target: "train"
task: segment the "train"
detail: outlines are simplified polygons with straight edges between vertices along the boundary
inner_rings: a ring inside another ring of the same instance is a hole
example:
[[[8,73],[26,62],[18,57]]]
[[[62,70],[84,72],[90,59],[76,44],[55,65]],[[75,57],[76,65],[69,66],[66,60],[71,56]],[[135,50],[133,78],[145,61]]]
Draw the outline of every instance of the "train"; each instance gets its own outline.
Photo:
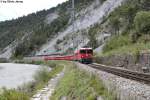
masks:
[[[75,61],[79,61],[77,62],[88,64],[93,62],[93,49],[91,48],[81,48],[77,50],[73,53],[75,54],[70,55],[66,55],[62,56],[63,55],[59,55],[55,56],[57,55],[53,56],[44,56],[44,60],[46,61],[51,60],[62,60]]]

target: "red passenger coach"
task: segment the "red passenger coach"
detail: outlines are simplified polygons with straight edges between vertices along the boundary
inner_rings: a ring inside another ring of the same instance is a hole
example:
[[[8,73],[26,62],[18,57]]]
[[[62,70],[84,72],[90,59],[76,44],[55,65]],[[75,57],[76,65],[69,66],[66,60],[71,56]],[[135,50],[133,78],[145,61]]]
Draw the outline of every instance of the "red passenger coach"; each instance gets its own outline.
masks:
[[[44,57],[44,60],[75,60],[73,58],[75,57],[73,55],[69,55],[67,56],[50,56]]]

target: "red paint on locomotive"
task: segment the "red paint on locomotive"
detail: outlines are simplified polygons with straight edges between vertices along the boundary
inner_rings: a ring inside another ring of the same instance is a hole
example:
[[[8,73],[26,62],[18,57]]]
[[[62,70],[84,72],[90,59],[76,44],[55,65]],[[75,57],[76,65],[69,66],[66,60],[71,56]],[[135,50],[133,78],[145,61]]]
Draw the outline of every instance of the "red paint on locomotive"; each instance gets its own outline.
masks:
[[[93,59],[93,52],[92,48],[81,48],[75,52],[75,56],[76,60],[82,63],[92,63]]]

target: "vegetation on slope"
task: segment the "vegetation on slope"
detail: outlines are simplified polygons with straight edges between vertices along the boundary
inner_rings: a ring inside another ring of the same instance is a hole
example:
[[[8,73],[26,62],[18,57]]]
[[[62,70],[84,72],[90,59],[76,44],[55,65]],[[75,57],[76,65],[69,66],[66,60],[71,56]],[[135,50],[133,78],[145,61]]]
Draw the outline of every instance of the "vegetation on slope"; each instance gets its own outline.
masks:
[[[65,29],[65,28],[68,23],[69,19],[68,14],[64,13],[63,14],[59,14],[61,15],[56,19],[49,25],[46,25],[42,24],[35,30],[34,31],[32,34],[30,39],[28,41],[28,39],[21,43],[17,46],[14,54],[15,57],[22,55],[25,56],[23,55],[27,55],[31,52],[40,48],[40,46],[46,42],[48,38],[53,38],[53,36],[57,34],[59,32]]]
[[[50,13],[54,12],[54,8],[52,9],[45,11],[47,10],[45,10],[38,12],[27,15],[29,16],[24,16],[17,19],[15,19],[8,21],[0,22],[0,48],[4,48],[5,47],[18,38],[21,38],[18,36],[23,36],[25,34],[32,32],[32,30],[38,28],[41,23],[43,23],[43,19],[44,20],[46,15]]]
[[[50,10],[45,10],[25,16],[22,17],[14,20],[2,22],[0,24],[1,29],[0,32],[0,50],[5,47],[12,42],[12,41],[17,40],[21,41],[21,37],[25,35],[25,34],[29,34],[30,35],[23,40],[25,41],[20,42],[18,46],[16,48],[14,52],[14,57],[18,57],[28,55],[33,55],[35,54],[34,50],[39,50],[40,46],[42,45],[53,38],[53,36],[66,29],[67,26],[70,25],[70,10],[67,8],[71,8],[71,0],[70,0],[62,4],[59,4],[56,8],[48,9]],[[150,23],[149,18],[150,14],[150,6],[149,8],[150,3],[149,0],[127,0],[127,2],[123,4],[114,11],[111,13],[109,17],[104,20],[107,21],[109,20],[109,25],[111,26],[113,35],[113,39],[110,39],[104,48],[104,53],[108,52],[115,49],[116,50],[120,48],[121,47],[131,45],[135,45],[140,42],[144,43],[148,43],[150,39],[150,34],[149,36],[150,30]],[[100,32],[101,28],[99,25],[95,25],[90,28],[88,33],[86,34],[88,37],[90,41],[88,45],[94,48],[98,48],[96,47],[102,43],[98,43],[96,37],[97,37],[96,33]],[[83,9],[88,6],[94,1],[92,0],[75,0],[76,12],[81,11],[79,10]],[[58,12],[59,17],[49,24],[44,23],[45,18],[48,14]],[[123,38],[117,41],[114,41],[115,37],[116,39],[121,38]],[[101,0],[99,1],[103,2],[106,0]],[[119,44],[115,42],[120,42],[120,44]],[[130,42],[127,45],[126,42]]]
[[[0,100],[29,100],[29,96],[27,95],[23,92],[16,91],[15,89],[7,90],[8,89],[3,89],[3,93],[1,94],[0,95]]]
[[[100,32],[100,26],[97,24],[96,24],[91,27],[90,28],[88,32],[88,37],[89,41],[88,46],[93,48],[94,50],[97,46],[98,48],[98,45],[97,38],[96,38],[98,33]]]
[[[12,43],[14,41],[18,40],[19,44],[16,48],[14,52],[14,57],[22,56],[27,55],[32,55],[31,53],[35,54],[34,53],[33,51],[38,50],[42,44],[43,44],[54,37],[53,36],[62,31],[69,25],[68,23],[70,19],[70,12],[69,8],[71,8],[71,0],[68,1],[63,3],[64,4],[59,4],[57,7],[46,10],[44,10],[34,13],[27,15],[29,16],[24,16],[19,18],[8,21],[0,22],[0,28],[1,26],[0,33],[0,50]],[[93,2],[93,0],[75,0],[75,6],[77,11],[79,11]],[[59,16],[59,17],[52,22],[53,23],[47,24],[45,23],[45,19],[48,14],[54,13],[57,12]],[[26,36],[23,41],[21,40],[23,36],[27,35]]]
[[[111,38],[104,47],[103,49],[104,51],[103,52],[105,53],[115,49],[122,48],[120,47],[126,46],[131,44],[131,38],[130,40],[129,36],[125,36],[121,35],[122,36],[115,36],[111,37]]]
[[[111,39],[107,41],[106,45],[104,46],[103,53],[104,55],[125,53],[129,53],[129,52],[134,54],[135,53],[142,50],[149,49],[150,37],[150,9],[148,5],[149,4],[150,4],[149,0],[128,0],[128,1],[118,8],[112,13],[111,14],[108,19],[111,26],[114,31],[112,32],[114,33],[112,38]]]

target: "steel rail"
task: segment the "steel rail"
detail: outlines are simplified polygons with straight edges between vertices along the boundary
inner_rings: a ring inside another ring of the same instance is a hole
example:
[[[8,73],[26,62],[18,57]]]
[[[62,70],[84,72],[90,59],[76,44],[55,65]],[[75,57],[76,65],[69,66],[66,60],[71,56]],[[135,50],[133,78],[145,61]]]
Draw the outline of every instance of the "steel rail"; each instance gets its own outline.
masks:
[[[110,66],[108,66],[100,64],[92,63],[94,64],[89,64],[87,65],[98,70],[101,70],[106,72],[111,73],[115,75],[116,75],[126,78],[138,81],[143,83],[148,84],[150,85],[150,74],[147,74],[133,71],[125,69],[118,68]]]

